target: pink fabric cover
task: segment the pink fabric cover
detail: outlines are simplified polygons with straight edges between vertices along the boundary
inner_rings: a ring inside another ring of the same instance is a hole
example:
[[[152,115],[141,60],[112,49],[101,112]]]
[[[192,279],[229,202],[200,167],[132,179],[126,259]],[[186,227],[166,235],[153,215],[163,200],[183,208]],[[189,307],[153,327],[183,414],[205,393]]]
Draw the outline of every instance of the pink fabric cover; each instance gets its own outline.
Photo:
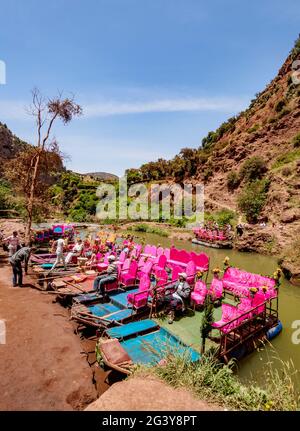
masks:
[[[186,281],[190,284],[192,284],[194,282],[196,271],[196,266],[194,262],[195,261],[191,261],[193,260],[189,261],[186,267],[185,271],[187,275],[187,279]]]
[[[204,240],[215,241],[223,241],[228,239],[228,238],[225,231],[223,230],[213,230],[201,228],[194,228],[193,231],[197,238]]]
[[[126,286],[130,286],[129,285],[134,283],[136,279],[137,275],[138,267],[138,263],[134,260],[135,261],[131,261],[130,266],[128,270],[129,271],[124,273],[122,270],[120,277],[120,283]]]
[[[186,268],[187,264],[191,261],[195,263],[197,271],[201,271],[204,272],[208,270],[209,266],[209,258],[205,253],[201,253],[197,254],[194,252],[188,252],[184,250],[180,250],[173,247],[170,251],[170,258],[168,262],[171,266],[178,265],[183,266],[181,267]]]
[[[223,297],[223,282],[217,278],[215,277],[214,277],[211,283],[210,290],[209,288],[209,293],[212,299],[213,300],[217,300]]]
[[[127,302],[133,306],[133,308],[138,309],[146,306],[148,301],[149,292],[150,284],[150,279],[148,275],[143,275],[140,281],[139,286],[138,292],[133,294],[128,294],[127,297]]]
[[[266,294],[268,298],[277,296],[277,292],[275,288],[275,280],[271,278],[252,273],[247,272],[233,267],[229,267],[225,272],[222,280],[223,284],[223,287],[235,294],[235,295],[248,297],[250,295],[249,288],[254,287],[262,291],[263,286],[267,286],[267,292]]]
[[[142,275],[146,274],[149,275],[150,275],[153,266],[153,262],[150,260],[149,260],[145,262],[144,263],[141,268],[140,267],[137,274],[137,278],[140,279],[141,279]]]
[[[199,305],[203,305],[207,294],[207,289],[206,285],[202,280],[198,280],[195,285],[195,287],[192,293],[191,294],[191,300],[194,304]]]

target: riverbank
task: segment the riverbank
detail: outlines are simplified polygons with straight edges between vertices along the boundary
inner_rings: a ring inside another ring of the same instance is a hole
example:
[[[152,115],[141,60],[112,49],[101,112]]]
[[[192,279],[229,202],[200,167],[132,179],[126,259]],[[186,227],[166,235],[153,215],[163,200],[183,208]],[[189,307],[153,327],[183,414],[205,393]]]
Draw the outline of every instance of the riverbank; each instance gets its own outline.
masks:
[[[288,236],[284,235],[285,230],[280,226],[275,229],[271,226],[267,226],[245,224],[244,230],[242,236],[235,236],[233,243],[233,249],[242,252],[246,252],[255,253],[268,256],[274,256],[277,260],[279,265],[283,270],[285,276],[293,285],[300,286],[300,249],[299,245],[300,229],[299,225],[299,235],[297,231]],[[129,222],[118,226],[118,231],[123,233],[142,234],[153,233],[159,236],[168,238],[172,241],[191,241],[194,237],[193,232],[189,229],[175,227],[166,223],[144,222]],[[210,248],[204,246],[203,250]]]
[[[244,231],[242,236],[235,236],[233,243],[233,249],[243,252],[249,252],[276,257],[278,261],[278,265],[282,268],[285,276],[293,285],[300,286],[300,247],[299,242],[300,232],[300,228],[290,235],[286,237],[284,228],[279,226],[275,229],[270,226],[250,225],[246,223]],[[84,229],[97,231],[98,230],[114,229],[121,235],[131,234],[135,235],[136,232],[139,235],[151,233],[163,238],[167,238],[172,241],[184,241],[191,242],[194,237],[193,232],[189,229],[176,227],[167,223],[161,223],[144,221],[140,222],[136,221],[134,222],[125,222],[113,225],[93,223],[79,223],[78,227]],[[13,230],[17,230],[22,238],[24,238],[24,222],[20,219],[0,219],[0,229],[4,229],[4,235],[6,236],[11,234]],[[47,224],[52,224],[53,220],[44,223]],[[207,249],[207,246],[202,249]]]
[[[93,373],[86,359],[80,339],[74,332],[74,327],[69,318],[68,311],[53,301],[51,296],[33,289],[26,284],[24,288],[11,288],[11,269],[7,264],[7,257],[1,254],[0,259],[0,319],[4,320],[6,328],[6,344],[0,344],[1,363],[0,370],[0,410],[82,410],[89,404],[97,398],[97,393],[93,380]],[[26,277],[24,283],[30,283],[30,278]]]

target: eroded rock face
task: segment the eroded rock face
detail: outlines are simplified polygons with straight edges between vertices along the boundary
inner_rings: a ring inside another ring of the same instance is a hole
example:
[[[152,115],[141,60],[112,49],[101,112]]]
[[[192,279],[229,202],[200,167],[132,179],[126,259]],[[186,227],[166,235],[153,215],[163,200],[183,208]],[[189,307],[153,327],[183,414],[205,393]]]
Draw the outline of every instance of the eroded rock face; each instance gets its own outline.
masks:
[[[274,241],[274,237],[272,233],[269,229],[260,228],[259,226],[249,226],[245,228],[242,236],[237,236],[234,244],[236,249],[240,251],[264,253],[272,251],[271,248]]]
[[[6,125],[0,122],[0,160],[5,160],[10,159],[16,156],[18,152],[23,151],[28,145],[23,141],[18,138],[8,129]]]
[[[290,209],[292,210],[285,211],[282,215],[280,219],[282,223],[291,223],[295,221],[300,219],[300,211],[296,209]]]
[[[220,407],[194,398],[189,391],[182,389],[174,389],[158,379],[151,376],[144,376],[142,377],[133,377],[127,380],[115,384],[111,387],[95,401],[86,408],[85,411],[133,411],[187,411],[208,411],[224,410]]]

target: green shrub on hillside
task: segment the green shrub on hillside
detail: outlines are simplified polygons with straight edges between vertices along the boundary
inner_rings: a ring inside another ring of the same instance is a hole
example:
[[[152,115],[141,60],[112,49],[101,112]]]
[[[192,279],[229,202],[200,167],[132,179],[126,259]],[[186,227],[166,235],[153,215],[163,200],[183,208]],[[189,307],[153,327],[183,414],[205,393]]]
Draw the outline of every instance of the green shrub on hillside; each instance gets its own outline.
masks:
[[[204,180],[206,181],[213,176],[213,169],[210,167],[208,167],[203,173]]]
[[[258,124],[256,124],[254,125],[246,131],[250,134],[251,133],[252,133],[256,132],[260,127],[260,125]]]
[[[233,191],[234,190],[238,187],[240,183],[240,179],[239,174],[235,171],[231,171],[227,176],[227,187],[229,191]]]
[[[279,168],[286,164],[291,163],[297,160],[298,159],[300,159],[300,149],[297,149],[281,155],[276,159],[276,160],[272,167],[273,169]]]
[[[278,119],[280,119],[291,112],[292,111],[288,108],[284,108],[279,112],[278,117]]]
[[[9,182],[3,179],[0,179],[0,210],[13,210],[17,212],[19,216],[23,217],[25,216],[25,212],[24,199],[18,196],[16,197],[11,185]],[[13,213],[8,213],[9,216]]]
[[[226,133],[234,130],[235,128],[235,124],[237,120],[237,117],[230,117],[226,122],[222,123],[220,127],[214,132],[210,131],[206,137],[202,139],[202,144],[203,148],[211,147],[213,143],[214,143],[223,137]]]
[[[205,212],[205,222],[210,221],[212,221],[217,222],[220,227],[225,226],[223,225],[229,224],[233,225],[234,222],[236,218],[236,213],[233,211],[225,209],[224,209],[214,213]]]
[[[82,208],[77,208],[79,209],[72,209],[68,214],[72,221],[77,222],[83,222],[88,221],[88,215],[86,211]]]
[[[12,191],[7,181],[1,179],[0,182],[0,209],[3,210],[10,209],[12,208],[11,201],[11,197]]]
[[[296,148],[300,147],[300,133],[298,133],[293,137],[292,142],[293,146]]]
[[[282,99],[278,101],[275,105],[275,111],[278,113],[285,107],[286,103],[284,99]]]
[[[244,213],[248,222],[252,223],[256,223],[261,212],[266,202],[268,189],[269,189],[270,181],[269,179],[265,179],[261,180],[257,180],[250,183],[246,186],[240,194],[238,198],[238,206],[240,211]]]
[[[215,217],[217,222],[220,225],[218,226],[223,226],[227,224],[233,224],[233,222],[236,217],[236,215],[234,211],[224,209],[222,210],[217,212]]]
[[[131,231],[147,233],[150,233],[165,237],[167,237],[169,236],[168,232],[158,227],[141,223],[132,226],[127,230]]]
[[[241,180],[245,180],[247,182],[253,181],[259,179],[261,179],[267,171],[265,160],[258,156],[254,156],[246,160],[242,166],[240,170],[240,178]]]
[[[295,42],[294,46],[290,53],[290,54],[292,58],[292,60],[296,59],[296,58],[300,53],[300,35]]]

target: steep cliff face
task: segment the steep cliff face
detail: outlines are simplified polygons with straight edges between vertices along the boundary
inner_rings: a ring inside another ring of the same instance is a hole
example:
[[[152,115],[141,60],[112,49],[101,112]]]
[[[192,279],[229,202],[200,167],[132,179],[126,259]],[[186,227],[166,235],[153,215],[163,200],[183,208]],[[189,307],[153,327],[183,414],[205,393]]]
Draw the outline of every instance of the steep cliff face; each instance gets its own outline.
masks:
[[[1,166],[5,160],[11,159],[16,156],[19,152],[24,150],[29,145],[20,139],[11,132],[6,125],[0,122],[0,173],[1,171]]]
[[[255,157],[259,157],[264,161],[266,169],[266,176],[270,183],[265,204],[260,215],[267,220],[272,228],[269,233],[273,236],[272,244],[270,250],[277,253],[290,246],[296,238],[300,236],[300,85],[294,70],[296,60],[300,60],[300,46],[299,41],[276,76],[263,92],[258,95],[247,110],[238,116],[231,130],[226,133],[211,146],[211,154],[206,163],[211,169],[211,176],[206,182],[205,193],[208,207],[217,208],[218,204],[228,206],[237,211],[238,207],[237,202],[241,192],[246,186],[243,180],[238,185],[229,191],[228,182],[229,175],[235,172],[238,176],[246,160]],[[202,172],[196,178],[204,180]],[[255,234],[252,241],[255,245]]]

